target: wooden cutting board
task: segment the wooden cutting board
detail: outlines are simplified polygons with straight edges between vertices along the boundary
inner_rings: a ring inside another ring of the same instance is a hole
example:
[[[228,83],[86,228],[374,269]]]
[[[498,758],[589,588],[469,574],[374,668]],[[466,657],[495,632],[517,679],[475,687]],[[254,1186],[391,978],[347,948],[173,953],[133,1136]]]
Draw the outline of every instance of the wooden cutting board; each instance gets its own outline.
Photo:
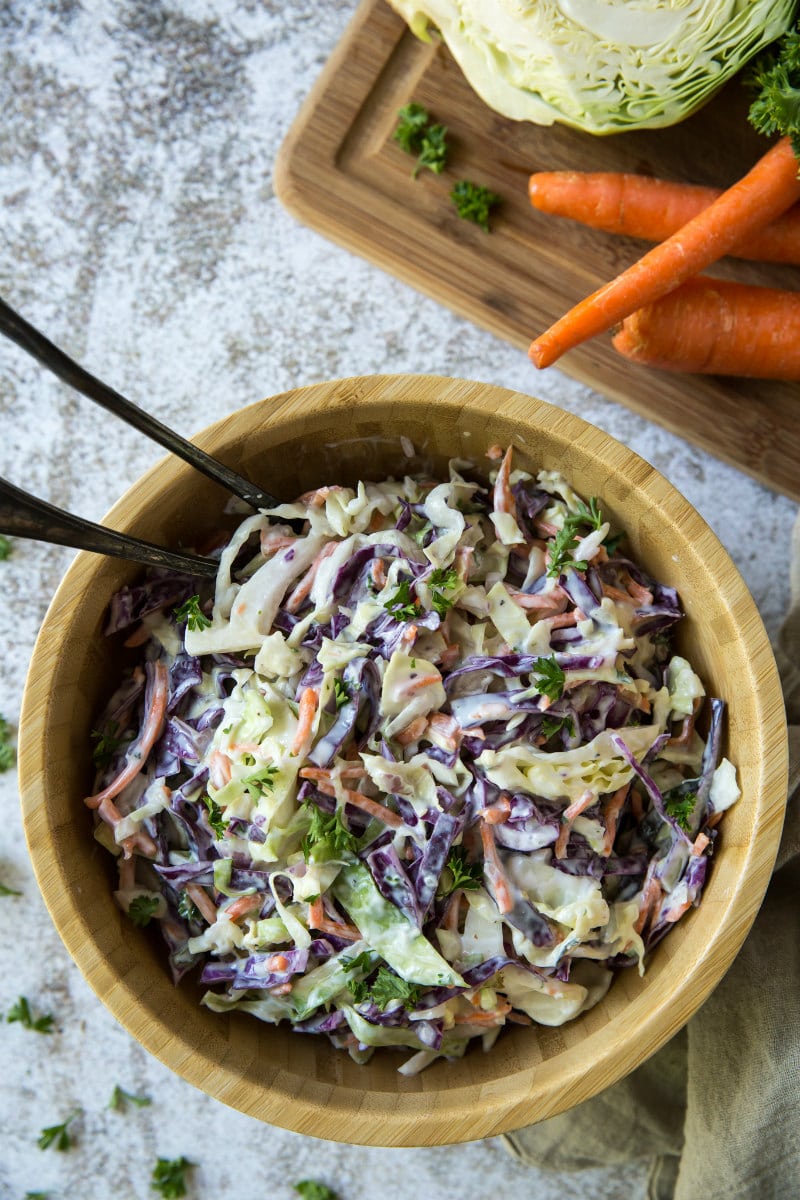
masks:
[[[561,313],[642,254],[644,243],[595,231],[531,210],[526,196],[529,173],[546,169],[627,170],[719,186],[731,184],[764,152],[765,143],[746,123],[748,95],[736,79],[697,115],[670,129],[595,137],[558,126],[548,128],[510,121],[489,109],[471,89],[444,45],[420,43],[383,0],[364,0],[281,146],[274,183],[282,203],[299,219],[522,350]],[[675,374],[638,367],[617,356],[607,335],[577,349],[559,361],[564,371],[796,499],[800,499],[800,384]],[[424,105],[435,120],[448,126],[449,161],[441,177],[424,170],[413,180],[413,161],[392,139],[398,108],[412,100]],[[489,234],[457,216],[448,195],[455,181],[464,178],[487,186],[503,198]],[[727,260],[712,270],[720,277],[800,290],[800,269]],[[531,364],[530,391],[536,393],[537,372]]]

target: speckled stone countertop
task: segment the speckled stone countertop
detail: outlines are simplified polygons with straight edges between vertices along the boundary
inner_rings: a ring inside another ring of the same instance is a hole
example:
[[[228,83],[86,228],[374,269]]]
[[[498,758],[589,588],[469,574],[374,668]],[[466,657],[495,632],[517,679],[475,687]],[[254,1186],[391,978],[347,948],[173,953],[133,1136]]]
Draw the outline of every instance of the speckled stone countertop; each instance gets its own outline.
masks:
[[[296,223],[275,200],[271,175],[278,147],[355,6],[355,0],[228,0],[6,0],[0,7],[0,240],[0,290],[6,299],[81,363],[185,435],[255,399],[318,380],[361,373],[419,371],[479,379],[531,392],[604,428],[658,467],[699,510],[731,552],[773,633],[787,601],[786,556],[795,506],[706,454],[552,370],[535,377],[526,357]],[[83,1200],[151,1197],[150,1176],[157,1157],[192,1159],[189,1193],[192,1197],[291,1200],[296,1179],[324,1180],[345,1200],[448,1200],[482,1191],[544,1199],[636,1200],[644,1195],[644,1168],[557,1177],[520,1167],[497,1140],[441,1149],[378,1150],[331,1144],[262,1125],[202,1095],[154,1060],[123,1031],[90,991],[52,928],[29,866],[19,814],[15,771],[0,775],[0,881],[23,895],[0,897],[0,1014],[24,994],[38,1011],[55,1013],[57,1031],[46,1037],[4,1020],[0,1026],[0,1200],[17,1200],[30,1191]],[[0,343],[0,474],[42,497],[96,521],[130,483],[161,456],[158,448],[46,375],[15,347]],[[73,552],[16,540],[11,558],[0,565],[3,605],[0,633],[1,712],[15,729],[25,674],[38,625]],[[76,1106],[75,1146],[65,1154],[36,1146],[41,1128],[59,1122]],[[152,1105],[123,1114],[107,1107],[114,1084],[151,1097]]]

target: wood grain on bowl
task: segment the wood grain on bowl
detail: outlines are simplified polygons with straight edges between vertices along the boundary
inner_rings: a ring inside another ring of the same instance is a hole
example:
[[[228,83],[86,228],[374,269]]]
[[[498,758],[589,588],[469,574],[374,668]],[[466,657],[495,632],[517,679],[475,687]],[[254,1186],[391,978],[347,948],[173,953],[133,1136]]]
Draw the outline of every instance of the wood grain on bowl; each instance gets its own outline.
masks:
[[[597,495],[614,526],[627,528],[634,557],[658,578],[677,587],[687,614],[678,641],[709,689],[729,702],[725,753],[736,765],[744,795],[726,816],[703,900],[656,949],[645,977],[623,972],[598,1007],[559,1029],[514,1028],[504,1033],[489,1055],[474,1047],[462,1061],[436,1063],[418,1077],[400,1077],[392,1051],[379,1051],[366,1066],[358,1066],[326,1041],[242,1016],[217,1016],[199,1005],[201,990],[190,977],[174,988],[159,939],[126,920],[113,902],[113,862],[92,840],[92,817],[82,802],[92,783],[90,730],[120,670],[115,640],[102,637],[105,610],[113,590],[136,577],[136,567],[80,553],[51,603],[34,652],[20,724],[19,762],[25,831],[39,884],[61,938],[97,995],[145,1048],[207,1094],[262,1120],[300,1132],[346,1142],[394,1146],[443,1144],[491,1136],[563,1111],[621,1078],[678,1031],[712,989],[734,958],[761,903],[777,849],[785,804],[787,763],[783,702],[771,648],[752,599],[726,552],[698,514],[656,470],[612,438],[578,418],[528,396],[483,384],[424,375],[346,379],[298,389],[241,410],[197,436],[198,444],[275,493],[288,498],[323,483],[356,481],[423,467],[442,474],[450,457],[473,458],[478,475],[486,472],[485,450],[494,443],[514,443],[517,466],[559,468],[583,495]],[[225,495],[178,460],[164,460],[144,476],[108,514],[107,524],[169,545],[187,544],[218,526]],[[418,457],[405,459],[399,438],[411,439]]]

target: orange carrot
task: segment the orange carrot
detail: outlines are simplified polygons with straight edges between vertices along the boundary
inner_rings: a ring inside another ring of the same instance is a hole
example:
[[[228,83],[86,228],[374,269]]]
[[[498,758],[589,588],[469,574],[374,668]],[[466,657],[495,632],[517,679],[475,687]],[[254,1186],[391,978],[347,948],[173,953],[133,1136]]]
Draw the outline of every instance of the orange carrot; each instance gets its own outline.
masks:
[[[347,802],[381,821],[385,824],[394,828],[401,828],[404,822],[399,815],[378,802],[356,791],[349,789],[344,789],[344,794]]]
[[[298,709],[298,725],[291,749],[293,755],[305,753],[313,738],[313,721],[317,710],[318,698],[318,691],[311,687],[306,687],[301,694]]]
[[[124,768],[108,786],[100,792],[85,799],[85,804],[91,808],[97,808],[105,801],[110,800],[118,796],[141,771],[153,746],[160,735],[164,724],[169,689],[167,666],[159,661],[154,664],[154,679],[150,702],[150,707],[145,717],[144,725],[138,742],[135,755],[129,757]]]
[[[755,165],[751,171],[667,240],[653,248],[632,266],[578,304],[535,340],[530,346],[529,355],[537,368],[548,367],[569,350],[606,331],[643,306],[657,300],[723,256],[754,229],[761,228],[790,207],[800,198],[798,162],[788,138],[781,138]]]
[[[723,189],[676,182],[640,175],[617,172],[552,171],[533,174],[529,180],[529,198],[533,207],[546,213],[572,219],[584,225],[607,232],[659,242],[667,239],[720,197]],[[800,263],[800,207],[793,207],[763,228],[752,232],[746,239],[734,245],[729,253],[737,257],[759,261]]]
[[[491,886],[498,909],[503,914],[511,912],[514,907],[514,901],[509,882],[503,869],[497,849],[493,831],[491,826],[485,822],[481,822],[480,832],[483,846],[485,871]]]
[[[202,886],[194,883],[187,883],[185,890],[190,899],[206,919],[208,923],[213,925],[217,919],[217,910],[210,898]]]
[[[241,916],[247,913],[260,909],[264,902],[265,897],[258,893],[254,893],[235,898],[229,906],[224,910],[227,916],[232,920],[236,920]]]
[[[661,299],[646,305],[627,317],[613,341],[614,348],[629,360],[665,370],[788,380],[800,380],[800,294],[776,289],[721,281],[702,276],[688,281]]]

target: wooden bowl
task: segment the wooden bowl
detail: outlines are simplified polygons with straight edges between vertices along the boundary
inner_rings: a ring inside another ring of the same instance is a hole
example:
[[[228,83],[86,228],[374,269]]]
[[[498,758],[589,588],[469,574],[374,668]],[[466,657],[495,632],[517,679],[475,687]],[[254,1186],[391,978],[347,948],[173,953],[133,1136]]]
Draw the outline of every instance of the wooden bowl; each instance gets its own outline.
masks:
[[[243,409],[197,436],[197,444],[286,499],[322,483],[380,478],[409,469],[398,440],[405,435],[437,474],[452,456],[473,458],[478,472],[485,471],[488,445],[514,443],[519,466],[559,468],[583,496],[597,495],[615,527],[627,529],[634,554],[659,580],[677,586],[687,614],[678,641],[710,691],[729,702],[726,753],[737,766],[743,797],[725,817],[703,900],[657,948],[643,980],[633,969],[620,974],[603,1003],[562,1028],[511,1027],[487,1055],[478,1046],[456,1063],[437,1062],[416,1078],[397,1074],[398,1056],[385,1049],[361,1067],[319,1037],[298,1035],[244,1015],[216,1015],[199,1005],[201,990],[192,977],[173,987],[158,934],[136,928],[122,916],[112,897],[114,863],[92,838],[92,816],[82,803],[92,784],[90,730],[120,670],[115,645],[101,633],[111,593],[137,576],[137,566],[79,553],[50,606],[36,645],[24,699],[19,758],[25,830],[39,885],[62,940],[99,998],[145,1048],[198,1088],[247,1114],[301,1133],[351,1143],[399,1146],[445,1144],[496,1135],[564,1111],[620,1079],[680,1029],[723,975],[744,939],[765,892],[781,832],[787,777],[786,727],[780,686],[771,650],[753,600],[722,545],[690,505],[655,469],[606,434],[570,414],[524,395],[484,384],[427,376],[375,376],[341,380],[301,388]],[[111,509],[106,524],[166,545],[190,544],[195,536],[217,528],[226,495],[178,459],[165,459],[150,471]]]

